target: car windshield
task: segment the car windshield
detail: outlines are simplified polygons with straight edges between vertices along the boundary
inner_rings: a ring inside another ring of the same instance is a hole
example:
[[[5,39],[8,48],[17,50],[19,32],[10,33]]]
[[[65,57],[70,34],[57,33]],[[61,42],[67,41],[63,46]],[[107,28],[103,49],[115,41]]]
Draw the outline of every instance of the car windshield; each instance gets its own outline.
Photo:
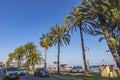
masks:
[[[17,68],[7,68],[7,71],[17,71],[19,69]]]
[[[37,70],[44,71],[49,71],[45,68],[40,68]]]
[[[19,69],[19,71],[25,71],[25,69]]]

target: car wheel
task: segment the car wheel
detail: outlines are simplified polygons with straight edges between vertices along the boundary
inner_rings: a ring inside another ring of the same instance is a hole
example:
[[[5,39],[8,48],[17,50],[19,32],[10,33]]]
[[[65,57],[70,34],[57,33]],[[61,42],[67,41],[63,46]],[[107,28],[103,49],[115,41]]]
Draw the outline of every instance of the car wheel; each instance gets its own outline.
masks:
[[[15,80],[19,80],[19,76],[18,78],[17,76]]]
[[[45,73],[44,74],[43,72],[42,77],[45,77]]]
[[[39,77],[39,74],[37,73],[34,74],[36,75],[34,76]]]
[[[4,80],[8,80],[5,76],[3,79]]]

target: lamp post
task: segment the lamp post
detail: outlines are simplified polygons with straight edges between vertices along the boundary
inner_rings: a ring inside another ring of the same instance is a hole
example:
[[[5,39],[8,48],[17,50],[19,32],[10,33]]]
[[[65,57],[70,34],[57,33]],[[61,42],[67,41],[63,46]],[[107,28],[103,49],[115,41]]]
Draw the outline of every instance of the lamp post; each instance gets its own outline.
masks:
[[[54,62],[54,71],[57,72],[57,66],[58,62],[57,59],[57,55],[55,55],[55,58],[53,64]]]
[[[88,66],[87,67],[89,72],[89,60],[87,58],[87,64]],[[85,51],[88,52],[89,50],[89,48],[87,47],[85,47]]]

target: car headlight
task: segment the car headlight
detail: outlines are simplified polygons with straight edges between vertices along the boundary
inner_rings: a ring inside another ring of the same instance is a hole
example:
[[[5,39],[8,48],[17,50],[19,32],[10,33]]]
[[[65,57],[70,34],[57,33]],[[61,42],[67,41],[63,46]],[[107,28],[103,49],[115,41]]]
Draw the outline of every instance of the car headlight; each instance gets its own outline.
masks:
[[[8,74],[10,73],[6,73],[6,76],[10,75]]]

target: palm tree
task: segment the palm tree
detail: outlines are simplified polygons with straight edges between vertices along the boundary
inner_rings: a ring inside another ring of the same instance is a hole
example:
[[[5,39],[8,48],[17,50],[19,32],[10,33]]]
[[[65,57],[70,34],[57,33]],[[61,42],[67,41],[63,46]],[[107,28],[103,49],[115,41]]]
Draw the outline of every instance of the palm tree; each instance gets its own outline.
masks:
[[[27,67],[28,71],[29,69],[30,64],[29,61],[27,59],[27,57],[31,54],[32,50],[36,48],[36,47],[33,42],[28,42],[28,43],[24,45],[25,51],[26,49],[25,60],[26,60],[24,66]]]
[[[113,46],[114,45],[116,45],[115,48],[116,49],[119,56],[120,58],[120,0],[115,0],[115,2],[114,4],[112,0],[110,0],[109,3],[110,3],[112,7],[111,11],[108,12],[111,13],[111,17],[109,17],[109,20],[111,20],[111,23],[115,26],[111,26],[111,32],[110,36],[112,36],[112,39],[115,40],[111,42],[113,43],[114,42]],[[116,44],[117,42],[117,46]],[[120,67],[120,64],[119,65]]]
[[[32,50],[36,49],[36,45],[32,42],[28,42],[28,43],[24,45],[24,47],[26,51],[26,56],[30,54],[32,51]]]
[[[16,48],[14,52],[15,53],[15,57],[14,57],[16,61],[17,59],[18,65],[18,67],[22,67],[21,66],[23,59],[24,56],[26,52],[24,48],[24,46],[20,46]]]
[[[15,55],[14,51],[13,53],[9,53],[7,62],[6,63],[6,67],[9,67],[11,64],[15,56]]]
[[[84,23],[86,20],[85,15],[84,17],[85,13],[80,12],[80,8],[79,7],[75,7],[72,12],[71,10],[68,15],[64,18],[66,22],[66,24],[70,25],[69,26],[69,30],[73,31],[75,28],[75,31],[77,27],[78,28],[80,32],[81,41],[82,47],[82,52],[83,58],[85,69],[85,74],[88,74],[88,68],[86,60],[85,50],[84,45],[83,32],[88,32],[89,34],[90,28],[92,31],[92,28],[90,27],[85,26]]]
[[[120,11],[120,0],[113,0],[115,1],[109,0],[111,4],[115,7]]]
[[[41,58],[41,53],[37,50],[36,45],[32,42],[28,42],[27,45],[26,43],[24,47],[26,51],[26,55],[25,60],[26,60],[24,66],[25,67],[29,70],[29,67],[32,66],[32,70],[34,70],[35,65],[39,63],[38,62],[42,61],[40,60]]]
[[[21,67],[21,65],[23,58],[25,54],[25,50],[23,46],[20,46],[16,48],[14,52],[9,54],[8,57],[9,55],[8,62],[7,60],[6,65],[10,66],[10,65],[14,59],[15,60],[17,61],[17,66],[20,67]]]
[[[112,0],[106,0],[108,1],[104,0],[87,0],[82,3],[82,4],[85,8],[86,6],[86,13],[90,13],[86,16],[89,16],[89,21],[96,21],[97,25],[97,27],[94,27],[98,30],[96,31],[95,30],[95,35],[96,33],[97,32],[97,34],[102,33],[104,36],[107,42],[108,48],[109,46],[110,51],[118,66],[120,69],[120,59],[116,50],[116,48],[113,43],[113,42],[115,39],[113,36],[114,36],[113,32],[117,29],[119,32],[120,26],[119,28],[120,24],[120,17],[119,12],[118,8],[119,9],[118,5],[115,4],[114,4]],[[114,0],[117,1],[119,0]],[[116,7],[114,6],[116,5]],[[114,40],[112,39],[114,38]]]
[[[38,65],[39,60],[40,62],[39,56],[40,58],[40,52],[39,52],[34,49],[34,50],[31,51],[30,55],[26,58],[27,60],[25,64],[31,66],[32,66],[32,70],[34,71],[34,68],[37,63]]]
[[[60,71],[60,67],[59,69],[60,63],[60,46],[63,45],[64,42],[66,46],[67,45],[68,45],[70,41],[70,36],[67,32],[65,27],[60,24],[56,24],[55,27],[51,27],[50,29],[50,33],[48,34],[50,34],[53,41],[54,46],[55,45],[58,44],[58,57],[57,68],[58,68],[57,72],[59,75]]]
[[[44,56],[45,63],[44,67],[46,68],[47,64],[47,51],[50,46],[51,48],[52,43],[51,42],[47,37],[47,33],[45,36],[44,33],[40,39],[40,46],[44,48],[45,52],[45,58]]]

